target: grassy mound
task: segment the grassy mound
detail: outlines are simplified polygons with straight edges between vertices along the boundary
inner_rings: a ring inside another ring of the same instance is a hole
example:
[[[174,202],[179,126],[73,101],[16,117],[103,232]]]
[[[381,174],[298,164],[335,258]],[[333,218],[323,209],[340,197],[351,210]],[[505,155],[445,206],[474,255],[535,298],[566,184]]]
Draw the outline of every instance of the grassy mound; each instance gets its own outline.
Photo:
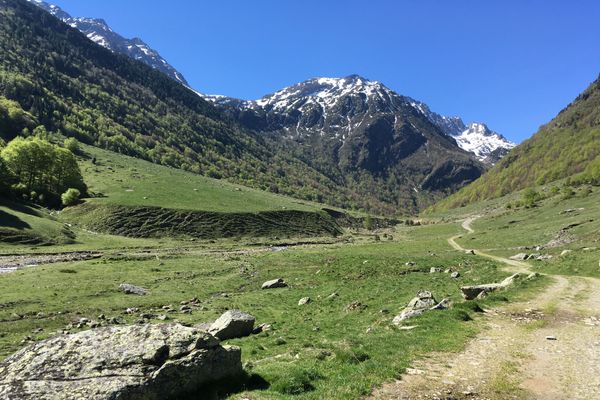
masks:
[[[342,233],[334,219],[324,212],[318,212],[294,210],[266,211],[253,213],[197,211],[169,209],[157,207],[142,207],[89,203],[63,211],[64,218],[74,221],[88,229],[121,236],[150,238],[186,236],[205,239],[250,236],[255,237],[278,236],[336,236]]]

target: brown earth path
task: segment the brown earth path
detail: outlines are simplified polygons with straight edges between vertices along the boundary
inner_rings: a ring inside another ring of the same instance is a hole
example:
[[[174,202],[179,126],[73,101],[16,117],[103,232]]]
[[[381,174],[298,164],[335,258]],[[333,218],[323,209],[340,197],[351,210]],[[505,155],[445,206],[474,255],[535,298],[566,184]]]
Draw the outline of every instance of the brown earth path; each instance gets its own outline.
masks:
[[[546,290],[530,301],[516,303],[484,313],[483,330],[458,354],[437,354],[415,363],[400,379],[386,384],[375,390],[369,399],[503,399],[582,399],[589,400],[600,399],[600,279],[552,275],[554,282]],[[489,258],[504,263],[511,272],[529,272],[529,264],[491,255],[475,250],[476,255]],[[449,244],[458,251],[467,251],[455,242],[459,235],[448,239]],[[470,233],[475,233],[471,227],[475,217],[464,221],[462,227]]]

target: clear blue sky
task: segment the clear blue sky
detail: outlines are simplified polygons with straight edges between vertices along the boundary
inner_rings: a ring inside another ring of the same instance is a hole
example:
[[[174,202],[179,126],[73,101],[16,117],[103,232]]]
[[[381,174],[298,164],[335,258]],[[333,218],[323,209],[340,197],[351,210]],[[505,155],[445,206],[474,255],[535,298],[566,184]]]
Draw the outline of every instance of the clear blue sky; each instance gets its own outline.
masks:
[[[466,122],[480,120],[517,143],[534,133],[540,125],[547,122],[592,82],[600,72],[600,1],[596,0],[430,0],[297,0],[224,0],[212,1],[104,0],[100,1],[54,0],[56,4],[74,16],[103,17],[114,30],[127,37],[139,36],[183,73],[192,87],[204,93],[221,94],[246,99],[255,99],[289,85],[316,76],[344,76],[355,73],[383,83],[397,92],[425,102],[435,111],[447,115],[460,115]]]

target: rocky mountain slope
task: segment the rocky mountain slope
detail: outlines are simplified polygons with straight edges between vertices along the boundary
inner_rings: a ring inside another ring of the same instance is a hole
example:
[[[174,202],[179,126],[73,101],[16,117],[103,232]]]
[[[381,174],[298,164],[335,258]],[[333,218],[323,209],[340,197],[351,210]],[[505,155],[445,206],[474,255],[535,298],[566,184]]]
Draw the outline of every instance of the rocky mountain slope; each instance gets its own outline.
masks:
[[[257,100],[246,101],[223,96],[205,96],[206,99],[228,109],[238,109],[238,117],[251,128],[264,131],[283,130],[286,137],[298,137],[313,133],[344,140],[367,114],[381,113],[393,115],[403,107],[413,107],[444,133],[456,140],[459,147],[474,154],[481,161],[494,163],[515,145],[499,134],[492,131],[483,123],[472,123],[466,126],[460,117],[446,117],[431,111],[426,104],[396,93],[379,82],[369,80],[357,75],[353,75],[345,78],[315,78],[286,88]],[[354,109],[348,100],[351,96],[364,99],[363,104]]]
[[[86,35],[89,39],[102,46],[114,52],[124,54],[133,59],[138,60],[165,74],[180,83],[189,86],[183,75],[172,66],[155,50],[151,48],[139,38],[127,39],[112,30],[110,26],[103,19],[82,17],[73,17],[59,7],[40,0],[28,0],[61,20],[70,26],[79,30]]]
[[[588,183],[600,184],[600,77],[551,121],[545,125],[533,136],[515,148],[494,167],[478,180],[443,202],[438,207],[454,207],[484,199],[494,198],[532,186],[544,184],[567,178],[567,183],[576,184]]]

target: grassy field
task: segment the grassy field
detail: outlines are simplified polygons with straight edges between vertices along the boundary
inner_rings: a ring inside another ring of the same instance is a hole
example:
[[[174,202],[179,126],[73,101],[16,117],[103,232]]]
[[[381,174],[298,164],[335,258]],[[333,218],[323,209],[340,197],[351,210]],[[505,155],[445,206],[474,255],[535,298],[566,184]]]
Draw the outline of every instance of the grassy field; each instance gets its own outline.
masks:
[[[319,208],[319,205],[271,193],[253,189],[223,181],[209,178],[177,169],[162,166],[138,159],[121,155],[89,146],[82,146],[86,158],[80,158],[80,165],[85,181],[89,187],[90,191],[105,197],[92,199],[93,203],[105,203],[129,206],[148,206],[192,210],[227,212],[250,212],[280,210],[295,210],[312,211]],[[96,162],[92,163],[94,157]]]
[[[552,195],[547,192],[548,197],[540,201],[533,207],[527,208],[523,207],[507,209],[506,204],[513,203],[520,198],[520,194],[453,210],[449,213],[439,214],[430,214],[431,218],[459,219],[469,215],[482,215],[471,225],[475,230],[475,234],[465,234],[459,241],[465,248],[475,248],[494,254],[508,257],[521,253],[535,253],[543,255],[552,255],[551,259],[539,261],[530,261],[537,271],[567,275],[600,276],[600,188],[581,187],[572,196],[567,198],[561,194]],[[567,254],[561,255],[564,250],[568,250]]]
[[[30,341],[50,336],[82,318],[97,320],[100,314],[134,324],[143,312],[152,315],[151,322],[160,322],[156,317],[165,313],[161,306],[172,304],[179,311],[179,302],[196,297],[201,301],[192,314],[176,313],[168,314],[169,320],[192,324],[211,321],[227,309],[239,309],[255,314],[258,323],[272,323],[272,331],[228,342],[242,347],[247,372],[254,375],[252,383],[263,382],[263,388],[251,390],[251,398],[353,399],[370,392],[374,386],[399,375],[414,359],[435,351],[458,351],[477,331],[480,325],[470,319],[477,317],[471,305],[462,304],[458,287],[465,284],[495,281],[506,275],[495,263],[451,250],[444,239],[461,231],[457,223],[416,227],[401,227],[393,232],[394,240],[375,241],[373,237],[356,237],[355,243],[307,246],[278,251],[251,251],[244,254],[168,255],[154,256],[113,255],[90,261],[38,267],[0,276],[0,356],[5,357]],[[431,290],[438,300],[447,297],[456,302],[454,309],[432,312],[408,321],[415,329],[402,332],[391,325],[391,320],[418,291],[424,289]],[[127,296],[118,291],[118,285],[124,281],[151,289],[150,296]],[[288,289],[260,290],[261,282],[281,276],[291,285]],[[511,299],[526,292],[522,286],[486,299],[484,304]],[[444,273],[429,274],[430,267],[452,268],[463,276],[456,281]],[[313,300],[308,305],[298,306],[298,300],[307,295]],[[132,315],[125,314],[124,310],[132,306],[140,309]],[[242,398],[249,393],[237,393],[231,398]],[[355,309],[347,308],[353,302],[361,303]],[[535,286],[543,285],[543,279],[529,284]],[[327,297],[337,292],[333,300]]]

